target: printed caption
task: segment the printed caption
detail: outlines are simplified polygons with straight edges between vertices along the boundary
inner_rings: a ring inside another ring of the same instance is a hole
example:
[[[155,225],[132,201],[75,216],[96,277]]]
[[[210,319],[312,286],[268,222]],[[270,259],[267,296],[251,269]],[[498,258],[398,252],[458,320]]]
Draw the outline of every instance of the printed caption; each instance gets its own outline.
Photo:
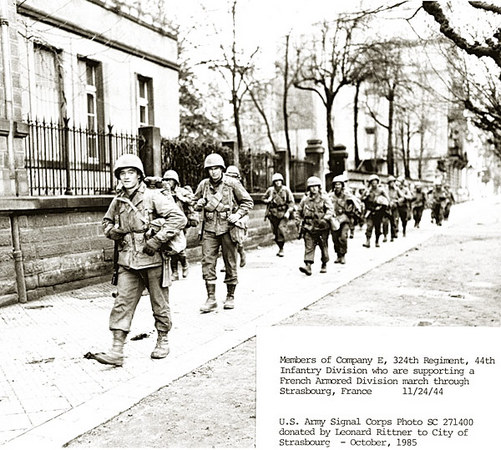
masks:
[[[481,448],[485,450],[499,448],[499,425],[501,418],[499,408],[487,405],[498,405],[501,400],[501,330],[497,328],[456,328],[318,327],[263,327],[257,335],[257,448],[300,447],[346,448],[353,447],[415,447],[421,449],[462,449]]]

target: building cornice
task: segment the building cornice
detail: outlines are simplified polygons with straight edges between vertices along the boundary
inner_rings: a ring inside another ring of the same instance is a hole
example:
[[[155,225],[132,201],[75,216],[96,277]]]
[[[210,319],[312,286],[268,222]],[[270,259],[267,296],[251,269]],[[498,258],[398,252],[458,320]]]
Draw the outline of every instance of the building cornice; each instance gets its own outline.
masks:
[[[116,40],[111,39],[76,24],[67,20],[58,19],[57,17],[50,17],[44,12],[25,4],[21,4],[17,6],[17,12],[22,15],[32,18],[39,22],[54,26],[62,30],[67,31],[92,40],[106,46],[138,57],[160,65],[179,72],[179,65],[174,62],[157,56],[151,53],[145,52]],[[93,3],[99,4],[96,0]],[[141,22],[140,26],[145,26]],[[174,36],[171,38],[177,40]]]

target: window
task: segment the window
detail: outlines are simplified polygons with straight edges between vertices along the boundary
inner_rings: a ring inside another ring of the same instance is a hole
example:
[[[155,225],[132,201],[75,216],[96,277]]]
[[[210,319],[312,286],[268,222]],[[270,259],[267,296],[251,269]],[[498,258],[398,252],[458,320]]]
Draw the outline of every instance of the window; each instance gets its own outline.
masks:
[[[90,158],[99,158],[100,149],[99,140],[100,133],[104,127],[104,112],[103,99],[102,76],[102,68],[100,62],[83,58],[79,61],[81,78],[83,82],[84,100],[85,126],[87,133],[87,156]]]
[[[139,75],[137,76],[138,92],[138,97],[137,101],[138,107],[138,116],[139,126],[144,126],[153,125],[154,121],[153,112],[153,98],[152,79]]]
[[[32,101],[33,109],[32,113],[35,119],[58,122],[61,117],[61,111],[63,106],[62,99],[63,100],[60,67],[60,53],[55,49],[35,44],[34,47],[34,76],[35,88],[33,102]]]

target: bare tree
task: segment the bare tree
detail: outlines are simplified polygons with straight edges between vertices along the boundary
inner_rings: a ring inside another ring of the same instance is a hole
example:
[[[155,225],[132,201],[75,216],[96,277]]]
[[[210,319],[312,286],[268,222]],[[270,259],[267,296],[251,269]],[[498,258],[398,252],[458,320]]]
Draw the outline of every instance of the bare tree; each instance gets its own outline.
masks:
[[[243,149],[243,141],[241,121],[240,117],[243,100],[248,91],[248,87],[245,81],[247,74],[252,71],[255,66],[254,59],[260,48],[255,49],[249,54],[240,48],[237,36],[237,14],[238,0],[232,0],[231,7],[229,12],[231,20],[231,41],[228,47],[223,43],[219,44],[220,58],[203,61],[202,64],[205,64],[211,69],[218,72],[226,83],[230,94],[230,102],[232,106],[237,145],[234,154],[234,164],[238,166],[239,162],[239,154]]]

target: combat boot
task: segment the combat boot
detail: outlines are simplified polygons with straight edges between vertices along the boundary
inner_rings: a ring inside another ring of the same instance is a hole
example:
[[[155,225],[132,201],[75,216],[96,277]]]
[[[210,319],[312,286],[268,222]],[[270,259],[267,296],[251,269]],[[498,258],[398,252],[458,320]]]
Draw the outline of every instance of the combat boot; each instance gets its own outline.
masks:
[[[168,332],[164,331],[158,331],[156,346],[151,354],[151,359],[161,359],[166,357],[169,353]]]
[[[112,330],[113,338],[112,348],[107,352],[96,353],[94,357],[99,363],[117,366],[123,366],[123,350],[127,332],[120,330]]]
[[[327,265],[326,263],[322,263],[320,271],[320,273],[326,273],[327,271]]]
[[[224,304],[223,308],[226,309],[234,309],[234,294],[236,286],[236,284],[227,284],[227,295]]]
[[[283,257],[284,255],[283,244],[279,245],[279,250],[277,254],[278,257]]]
[[[363,245],[364,247],[369,248],[370,248],[370,240],[371,239],[367,238],[365,243]]]
[[[300,271],[308,276],[312,275],[311,263],[309,262],[305,262],[305,266],[299,268]]]
[[[338,258],[340,264],[344,264],[346,263],[345,258],[345,256],[343,255]]]
[[[215,297],[215,293],[216,285],[211,283],[206,283],[207,297],[207,299],[205,303],[201,306],[200,311],[202,313],[208,313],[216,309],[217,307],[217,302]]]
[[[179,280],[179,274],[177,264],[176,265],[176,266],[172,268],[171,279],[172,281],[176,281]]]

